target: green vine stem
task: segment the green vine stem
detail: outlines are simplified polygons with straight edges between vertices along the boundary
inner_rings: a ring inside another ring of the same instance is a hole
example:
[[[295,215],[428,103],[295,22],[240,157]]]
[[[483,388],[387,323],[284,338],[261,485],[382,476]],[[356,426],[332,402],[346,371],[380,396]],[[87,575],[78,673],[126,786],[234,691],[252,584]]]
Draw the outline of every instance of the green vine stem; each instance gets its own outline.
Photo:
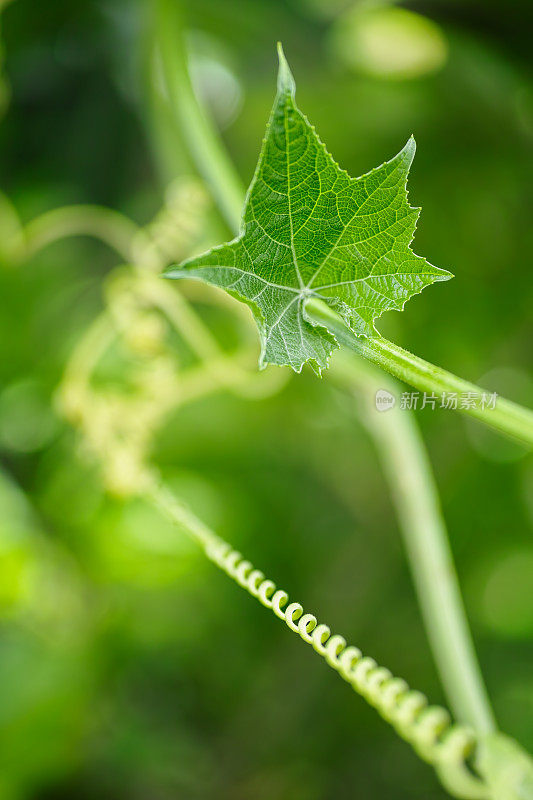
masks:
[[[450,373],[412,354],[378,335],[374,338],[356,337],[339,316],[320,300],[310,299],[306,306],[306,312],[311,322],[327,327],[334,335],[339,343],[352,350],[383,369],[395,377],[421,391],[435,394],[438,398],[443,393],[472,394],[479,396],[488,394],[485,390]],[[515,438],[528,445],[533,447],[533,411],[498,396],[494,408],[486,407],[476,404],[458,407],[460,411],[483,422],[499,432]]]
[[[201,546],[208,558],[282,620],[307,643],[365,699],[392,725],[400,736],[411,744],[421,758],[435,767],[444,786],[456,797],[474,800],[487,800],[493,796],[484,781],[469,768],[468,761],[476,754],[477,734],[469,727],[452,724],[449,713],[441,706],[429,706],[426,698],[422,693],[412,690],[404,680],[395,676],[387,669],[378,665],[372,658],[363,656],[358,647],[348,646],[344,637],[332,633],[328,626],[320,623],[313,614],[305,613],[301,604],[289,601],[289,595],[280,589],[249,561],[218,536],[200,520],[163,485],[155,481],[147,483],[144,493],[145,498],[190,536]]]
[[[383,389],[397,396],[398,386],[361,358],[344,350],[333,356],[330,375],[360,397],[360,415],[371,435],[379,455],[396,511],[408,556],[426,628],[442,683],[455,716],[484,735],[494,731],[496,726],[473,646],[430,463],[413,414],[395,407],[382,412],[377,410],[375,403],[376,392]]]
[[[46,246],[56,241],[67,237],[85,235],[100,239],[117,252],[125,262],[132,262],[132,243],[143,233],[136,224],[121,213],[104,207],[88,205],[73,205],[54,209],[39,216],[25,226],[21,257],[28,259]]]
[[[174,0],[156,0],[155,29],[157,51],[166,88],[171,112],[176,115],[176,121],[183,136],[188,149],[200,174],[207,183],[228,226],[233,230],[239,227],[242,213],[243,191],[241,182],[230,159],[219,143],[218,137],[206,112],[196,100],[189,74],[178,3]]]

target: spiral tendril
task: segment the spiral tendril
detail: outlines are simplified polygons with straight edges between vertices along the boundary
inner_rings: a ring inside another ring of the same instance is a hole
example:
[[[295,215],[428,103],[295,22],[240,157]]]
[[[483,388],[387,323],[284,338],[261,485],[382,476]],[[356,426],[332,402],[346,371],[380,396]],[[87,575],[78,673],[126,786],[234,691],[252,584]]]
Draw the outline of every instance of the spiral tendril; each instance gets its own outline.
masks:
[[[439,706],[430,706],[424,694],[410,688],[404,680],[395,676],[386,668],[378,665],[374,659],[363,655],[357,647],[349,645],[342,636],[335,634],[313,614],[305,613],[301,603],[290,602],[288,593],[280,589],[249,561],[206,526],[166,488],[154,483],[147,495],[166,514],[196,540],[210,560],[284,622],[319,654],[360,695],[410,744],[421,758],[434,766],[443,785],[454,796],[468,800],[489,800],[492,796],[486,782],[470,767],[478,742],[475,732],[469,727],[453,723],[447,710]]]
[[[484,800],[489,797],[487,785],[467,766],[476,746],[476,735],[469,727],[453,724],[447,710],[439,706],[430,706],[425,695],[410,688],[404,680],[393,675],[387,668],[379,666],[374,659],[364,656],[357,647],[349,646],[343,637],[332,633],[328,626],[320,623],[313,614],[305,612],[299,602],[289,602],[289,594],[280,589],[249,561],[227,543],[213,535],[213,540],[203,543],[206,554],[213,562],[284,622],[307,643],[311,645],[342,678],[389,722],[403,739],[410,743],[420,757],[435,767],[443,783],[455,796],[472,800]]]

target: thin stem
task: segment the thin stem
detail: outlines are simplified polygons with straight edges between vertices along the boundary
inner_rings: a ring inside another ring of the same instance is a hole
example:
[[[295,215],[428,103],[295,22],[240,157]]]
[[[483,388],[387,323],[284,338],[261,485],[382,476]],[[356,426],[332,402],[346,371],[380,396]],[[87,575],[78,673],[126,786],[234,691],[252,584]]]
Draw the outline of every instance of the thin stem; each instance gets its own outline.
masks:
[[[335,336],[339,343],[347,347],[388,372],[395,377],[421,391],[434,394],[440,399],[443,393],[456,393],[460,400],[461,395],[480,398],[484,395],[488,399],[488,392],[476,385],[460,378],[412,354],[382,337],[378,336],[371,338],[357,337],[344,323],[340,317],[322,302],[313,299],[307,303],[306,310],[310,319],[315,323],[327,327]],[[501,397],[496,397],[494,407],[489,403],[483,407],[480,402],[464,403],[458,402],[457,410],[484,423],[499,432],[517,439],[529,446],[533,446],[533,411]]]
[[[412,412],[394,407],[383,412],[377,411],[375,403],[376,392],[381,389],[397,394],[397,386],[364,360],[346,351],[337,354],[332,362],[331,375],[362,395],[362,417],[376,445],[397,513],[427,632],[441,680],[454,713],[459,720],[470,725],[482,735],[496,730],[494,719],[475,652],[469,629],[430,462]]]
[[[252,399],[260,399],[282,388],[289,376],[282,371],[271,368],[261,373],[245,369],[239,354],[230,355],[224,352],[211,332],[181,293],[168,290],[166,284],[159,279],[139,273],[145,295],[161,310],[199,358],[203,371],[214,379],[217,386],[226,388],[238,395]],[[247,355],[252,356],[252,352],[247,351]]]
[[[132,261],[132,244],[142,232],[134,222],[119,212],[99,206],[83,205],[74,205],[54,209],[41,215],[27,224],[24,230],[24,247],[21,257],[29,258],[42,248],[60,239],[67,237],[85,235],[97,238],[109,245],[127,262]]]
[[[77,343],[68,360],[60,387],[84,385],[90,383],[90,376],[96,365],[115,339],[116,333],[111,315],[105,309],[90,323]]]
[[[225,151],[219,144],[218,137],[205,110],[201,107],[196,98],[189,75],[178,6],[176,0],[156,0],[156,37],[162,70],[171,109],[175,115],[181,132],[199,173],[209,185],[222,214],[232,231],[237,232],[240,225],[244,194],[244,189],[232,163]]]

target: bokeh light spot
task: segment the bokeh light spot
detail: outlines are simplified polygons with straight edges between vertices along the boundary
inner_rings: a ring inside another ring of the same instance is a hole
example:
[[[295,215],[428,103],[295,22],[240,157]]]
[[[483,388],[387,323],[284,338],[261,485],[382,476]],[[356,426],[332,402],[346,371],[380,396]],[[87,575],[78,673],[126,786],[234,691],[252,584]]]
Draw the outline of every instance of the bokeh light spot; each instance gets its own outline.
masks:
[[[448,47],[443,32],[435,22],[419,14],[406,9],[392,6],[384,6],[372,8],[356,6],[337,19],[332,31],[332,47],[338,58],[347,66],[377,78],[404,80],[419,77],[439,70],[446,63]]]
[[[496,633],[511,638],[528,638],[533,632],[533,548],[524,548],[507,553],[492,564],[485,574],[485,582],[480,598],[480,608],[485,625]]]
[[[49,444],[56,432],[59,424],[42,389],[36,381],[28,379],[11,384],[0,394],[0,445],[9,450],[20,452],[32,452],[37,451]]]

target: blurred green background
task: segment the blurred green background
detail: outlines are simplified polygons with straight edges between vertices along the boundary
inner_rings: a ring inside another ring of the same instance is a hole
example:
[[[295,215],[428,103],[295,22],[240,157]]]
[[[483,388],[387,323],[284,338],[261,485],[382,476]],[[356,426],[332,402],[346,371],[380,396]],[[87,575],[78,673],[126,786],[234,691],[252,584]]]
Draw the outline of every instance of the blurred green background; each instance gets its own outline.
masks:
[[[276,620],[206,560],[200,551],[145,503],[115,485],[78,430],[66,419],[57,396],[69,355],[103,307],[121,258],[92,237],[69,237],[22,255],[20,226],[61,205],[96,204],[118,210],[143,227],[155,218],[167,239],[183,228],[186,244],[170,242],[167,258],[223,240],[229,234],[197,184],[192,185],[202,211],[192,215],[186,188],[194,171],[162,98],[158,65],[150,57],[153,36],[151,4],[125,0],[0,2],[0,738],[0,800],[171,800],[328,800],[332,798],[445,798],[434,775],[375,713]],[[533,130],[529,3],[425,0],[394,6],[335,0],[250,1],[191,0],[182,4],[194,84],[218,124],[243,181],[250,181],[274,92],[277,39],[281,39],[296,78],[299,104],[341,165],[356,176],[395,154],[413,132],[419,146],[410,181],[410,202],[424,206],[414,249],[457,277],[412,299],[404,314],[384,317],[381,332],[430,361],[532,406],[531,149]],[[306,371],[252,401],[216,385],[193,401],[169,406],[145,443],[147,457],[205,521],[328,624],[437,702],[445,702],[424,633],[393,511],[372,444],[357,418],[352,398]],[[433,464],[480,660],[500,726],[533,750],[533,462],[529,455],[448,411],[417,411]],[[146,390],[145,414],[158,399],[158,383],[151,384],[152,351],[145,335],[132,360],[111,353],[97,386],[121,386],[121,403]],[[256,348],[255,335],[233,306],[199,293],[192,304],[228,353],[243,341]],[[195,361],[176,334],[165,346],[179,367]],[[133,369],[138,383],[128,389],[127,370]]]

